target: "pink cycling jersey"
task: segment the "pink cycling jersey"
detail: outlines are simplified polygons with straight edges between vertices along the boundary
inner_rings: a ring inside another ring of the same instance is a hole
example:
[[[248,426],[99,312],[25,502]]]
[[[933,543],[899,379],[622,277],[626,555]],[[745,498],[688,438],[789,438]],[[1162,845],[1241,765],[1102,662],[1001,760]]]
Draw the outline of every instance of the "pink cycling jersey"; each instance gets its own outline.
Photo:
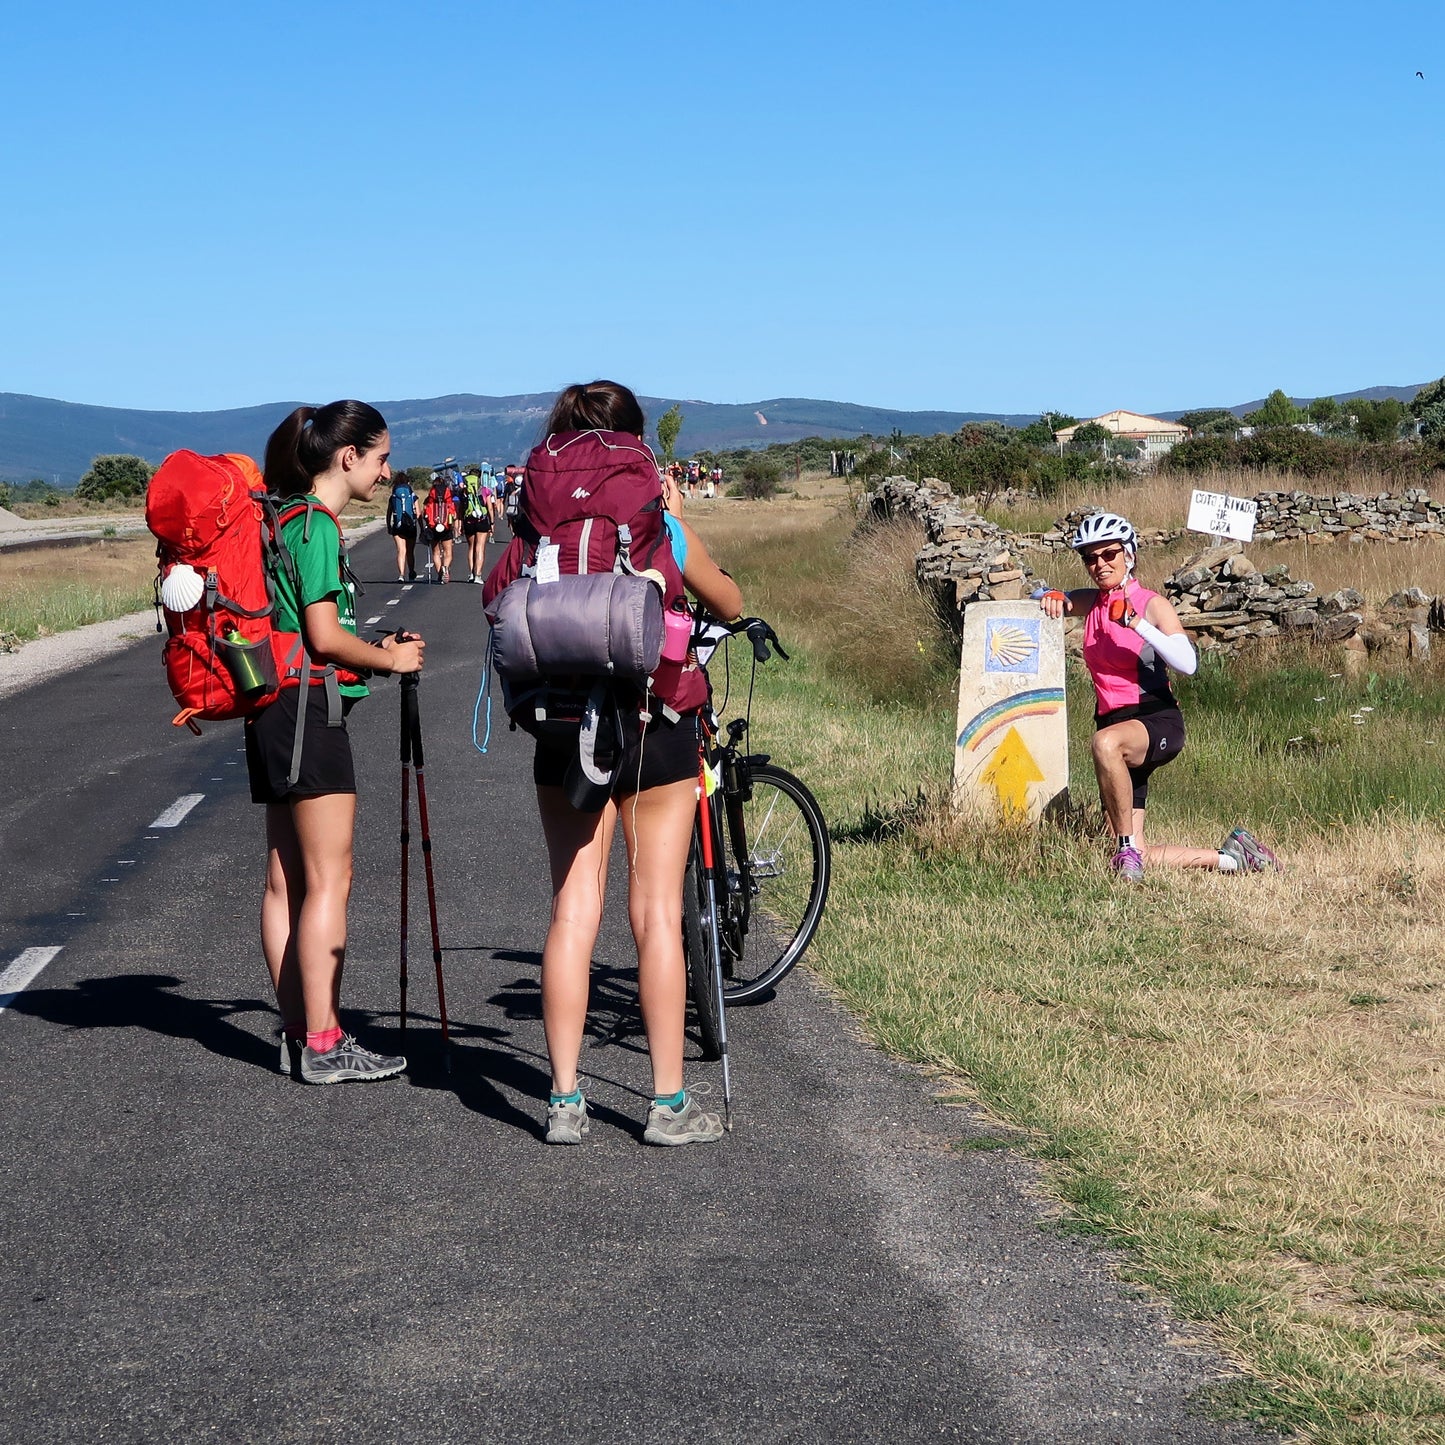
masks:
[[[1120,622],[1111,621],[1108,615],[1109,601],[1123,595],[1122,588],[1109,592],[1099,591],[1095,603],[1085,618],[1083,655],[1096,691],[1096,722],[1110,724],[1177,706],[1164,665],[1150,644],[1133,629]],[[1127,592],[1129,605],[1136,614],[1143,615],[1148,605],[1158,594],[1131,582]]]

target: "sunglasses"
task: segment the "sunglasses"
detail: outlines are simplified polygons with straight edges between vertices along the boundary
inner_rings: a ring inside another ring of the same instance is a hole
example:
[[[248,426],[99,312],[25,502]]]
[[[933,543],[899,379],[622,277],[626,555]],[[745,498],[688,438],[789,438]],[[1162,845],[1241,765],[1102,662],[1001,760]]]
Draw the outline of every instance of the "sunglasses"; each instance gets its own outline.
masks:
[[[1096,551],[1082,554],[1082,561],[1086,568],[1090,568],[1101,563],[1112,564],[1123,554],[1123,547],[1117,545],[1109,548],[1102,548]]]

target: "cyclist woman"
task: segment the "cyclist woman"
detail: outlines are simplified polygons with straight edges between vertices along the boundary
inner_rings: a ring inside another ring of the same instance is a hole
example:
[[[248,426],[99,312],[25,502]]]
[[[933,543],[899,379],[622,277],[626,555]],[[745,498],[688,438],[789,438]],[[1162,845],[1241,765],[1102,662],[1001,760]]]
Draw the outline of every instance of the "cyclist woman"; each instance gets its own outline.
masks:
[[[300,632],[314,664],[337,668],[343,713],[339,726],[329,726],[327,684],[284,688],[275,701],[244,724],[252,801],[266,806],[268,861],[261,922],[263,949],[282,1017],[281,1070],[314,1085],[391,1077],[405,1069],[405,1058],[372,1053],[343,1032],[337,1012],[347,933],[356,788],[344,712],[368,691],[364,673],[413,673],[421,670],[424,646],[419,638],[367,644],[355,634],[353,588],[344,565],[338,515],[351,500],[367,500],[388,477],[390,440],[385,421],[375,409],[358,401],[338,401],[319,408],[299,407],[277,428],[267,443],[264,471],[268,492],[311,505],[283,525],[280,539],[296,563],[296,580],[282,569],[277,579],[276,618],[280,630]],[[298,709],[306,708],[298,780],[289,784]]]
[[[644,727],[632,716],[610,795],[599,812],[582,812],[570,804],[563,783],[578,748],[538,745],[532,770],[550,864],[553,901],[542,966],[543,1017],[552,1075],[546,1130],[549,1144],[579,1144],[588,1129],[587,1105],[578,1084],[577,1065],[586,1022],[591,959],[603,909],[607,863],[619,817],[628,855],[629,917],[638,955],[639,996],[651,1061],[654,1094],[643,1139],[654,1145],[716,1142],[723,1134],[722,1120],[684,1087],[683,1059],[686,988],[681,925],[683,878],[696,809],[700,743],[697,717],[706,692],[698,685],[689,705],[680,691],[671,705],[681,715],[672,723],[658,709]],[[633,392],[618,384],[604,381],[567,387],[558,397],[547,424],[546,437],[528,459],[528,496],[547,487],[565,459],[568,486],[594,465],[599,477],[634,472],[656,499],[662,492],[654,459],[642,440],[646,420]],[[680,568],[685,584],[712,613],[728,619],[740,615],[743,601],[737,585],[717,567],[693,533],[687,531],[686,561]],[[526,561],[528,542],[514,538],[483,589],[483,604],[489,608]]]
[[[1235,828],[1218,850],[1144,843],[1148,782],[1153,772],[1174,759],[1186,743],[1184,722],[1168,679],[1166,667],[1190,676],[1198,666],[1195,651],[1168,599],[1139,585],[1133,574],[1139,540],[1130,522],[1117,515],[1101,511],[1083,518],[1070,545],[1078,553],[1095,586],[1066,593],[1046,591],[1038,599],[1048,616],[1084,615],[1083,655],[1097,695],[1092,755],[1103,808],[1117,844],[1111,867],[1124,881],[1142,881],[1145,864],[1251,872],[1279,868],[1276,856],[1243,827]]]
[[[451,564],[453,543],[452,532],[456,517],[449,480],[433,474],[424,509],[426,539],[430,547],[432,567],[439,582],[444,584],[449,581],[449,569]]]

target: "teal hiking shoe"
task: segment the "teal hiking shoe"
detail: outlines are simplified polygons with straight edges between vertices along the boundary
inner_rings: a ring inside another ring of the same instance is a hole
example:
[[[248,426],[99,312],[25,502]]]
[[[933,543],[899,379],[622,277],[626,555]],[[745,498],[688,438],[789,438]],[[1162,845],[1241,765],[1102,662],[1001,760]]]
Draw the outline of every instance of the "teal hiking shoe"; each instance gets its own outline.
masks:
[[[707,1085],[685,1091],[683,1104],[676,1108],[654,1102],[650,1105],[643,1140],[646,1144],[667,1146],[718,1142],[725,1132],[721,1116],[705,1109],[699,1097]]]
[[[584,1096],[575,1100],[549,1101],[547,1112],[545,1142],[551,1145],[579,1145],[590,1129],[587,1103]]]

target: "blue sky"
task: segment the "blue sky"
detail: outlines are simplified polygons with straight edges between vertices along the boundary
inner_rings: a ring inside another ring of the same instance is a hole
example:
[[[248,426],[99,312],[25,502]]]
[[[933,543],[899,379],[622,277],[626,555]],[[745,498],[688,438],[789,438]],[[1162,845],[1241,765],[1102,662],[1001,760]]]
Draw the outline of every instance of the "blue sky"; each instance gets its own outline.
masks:
[[[730,402],[807,395],[898,407],[996,411],[1162,409],[1246,401],[1278,385],[1297,395],[1418,381],[1445,372],[1438,137],[1445,112],[1445,6],[1200,4],[751,3],[440,3],[50,4],[24,0],[6,23],[0,167],[0,389],[108,405],[197,409],[351,394],[372,399],[545,390],[574,379],[610,374],[647,393]]]

